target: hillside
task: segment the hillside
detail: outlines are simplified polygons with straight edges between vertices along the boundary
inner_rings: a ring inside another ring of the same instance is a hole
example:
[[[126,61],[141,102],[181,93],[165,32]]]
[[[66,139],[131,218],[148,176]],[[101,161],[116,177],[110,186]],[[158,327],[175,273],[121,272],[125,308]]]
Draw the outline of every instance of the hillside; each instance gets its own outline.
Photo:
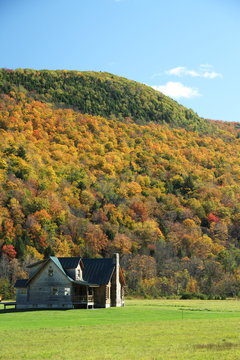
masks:
[[[22,69],[14,70],[0,69],[0,92],[9,94],[11,91],[18,92],[23,92],[32,99],[54,104],[58,107],[69,107],[84,113],[103,116],[108,118],[114,116],[118,118],[130,118],[139,123],[147,123],[151,121],[163,124],[165,123],[175,127],[204,132],[212,133],[217,130],[206,120],[202,119],[193,111],[182,106],[173,100],[148,86],[114,75],[108,73],[96,72],[58,71]]]
[[[51,254],[58,256],[109,256],[114,252],[120,252],[127,279],[128,291],[133,293],[166,296],[188,292],[195,293],[199,292],[212,296],[231,296],[239,294],[240,238],[240,158],[239,124],[218,122],[210,124],[218,130],[219,136],[192,131],[154,122],[139,124],[128,118],[104,117],[83,114],[73,109],[56,108],[56,104],[48,104],[32,99],[25,90],[15,91],[0,96],[0,247],[1,251],[0,268],[0,292],[9,293],[17,275],[24,277],[24,267],[34,259],[40,259]]]

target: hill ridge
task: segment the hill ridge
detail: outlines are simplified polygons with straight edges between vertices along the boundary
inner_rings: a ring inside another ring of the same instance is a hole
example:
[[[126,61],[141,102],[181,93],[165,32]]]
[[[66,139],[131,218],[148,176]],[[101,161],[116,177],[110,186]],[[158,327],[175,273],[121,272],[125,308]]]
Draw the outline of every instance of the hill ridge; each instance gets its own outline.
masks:
[[[174,127],[207,133],[212,133],[216,130],[214,126],[206,120],[199,117],[194,111],[179,104],[174,100],[155,90],[147,85],[115,75],[106,72],[54,70],[43,70],[21,69],[12,70],[6,69],[0,69],[0,91],[8,94],[12,91],[19,92],[23,92],[30,98],[49,103],[53,103],[57,106],[66,107],[70,107],[83,113],[108,117],[115,116],[119,118],[131,117],[134,121],[141,123],[147,123],[151,121],[159,123],[166,123]]]

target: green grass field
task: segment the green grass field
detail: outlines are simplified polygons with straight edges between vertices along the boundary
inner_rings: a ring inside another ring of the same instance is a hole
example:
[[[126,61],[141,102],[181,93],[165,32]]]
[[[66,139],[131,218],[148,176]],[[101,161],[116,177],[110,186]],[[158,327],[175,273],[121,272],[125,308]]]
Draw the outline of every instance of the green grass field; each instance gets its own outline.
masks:
[[[127,300],[125,308],[119,308],[88,310],[9,312],[0,312],[0,360],[37,359],[65,360],[86,359],[152,359],[165,360],[174,359],[240,360],[240,301],[235,300],[219,301],[183,300]]]

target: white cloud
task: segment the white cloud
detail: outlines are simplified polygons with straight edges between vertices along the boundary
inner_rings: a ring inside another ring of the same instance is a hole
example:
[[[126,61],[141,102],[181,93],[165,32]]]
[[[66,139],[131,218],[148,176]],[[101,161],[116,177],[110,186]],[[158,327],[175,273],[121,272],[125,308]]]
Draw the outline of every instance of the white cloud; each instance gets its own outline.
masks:
[[[198,89],[185,86],[182,83],[178,82],[168,82],[164,85],[154,86],[152,86],[152,88],[165,94],[166,95],[176,99],[183,98],[191,98],[201,96],[201,95],[198,90]]]
[[[169,75],[174,75],[180,77],[184,76],[199,77],[205,78],[212,79],[219,77],[223,77],[223,75],[212,70],[212,66],[208,64],[201,64],[198,70],[191,70],[184,66],[181,66],[173,68],[164,72]]]
[[[187,75],[189,75],[193,77],[199,76],[197,72],[193,70],[189,70],[185,67],[177,67],[166,71],[166,74],[171,75],[179,76],[179,77]]]
[[[217,73],[213,71],[211,72],[207,71],[203,73],[203,77],[206,78],[214,79],[214,78],[218,77],[222,77],[222,74],[218,73]]]

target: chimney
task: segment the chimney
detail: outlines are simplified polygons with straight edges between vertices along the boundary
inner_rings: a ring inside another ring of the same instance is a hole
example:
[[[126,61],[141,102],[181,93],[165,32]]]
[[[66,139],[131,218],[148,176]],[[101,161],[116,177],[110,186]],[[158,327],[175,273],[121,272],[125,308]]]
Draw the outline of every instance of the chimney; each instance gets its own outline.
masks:
[[[113,264],[117,264],[115,265],[119,266],[119,254],[118,253],[114,253],[113,256]]]
[[[118,253],[114,253],[113,256],[113,264],[117,265],[116,266],[115,271],[115,279],[114,283],[115,291],[115,306],[120,307],[118,306],[122,306],[121,295],[121,287],[119,275],[120,266],[119,263],[119,255]]]

